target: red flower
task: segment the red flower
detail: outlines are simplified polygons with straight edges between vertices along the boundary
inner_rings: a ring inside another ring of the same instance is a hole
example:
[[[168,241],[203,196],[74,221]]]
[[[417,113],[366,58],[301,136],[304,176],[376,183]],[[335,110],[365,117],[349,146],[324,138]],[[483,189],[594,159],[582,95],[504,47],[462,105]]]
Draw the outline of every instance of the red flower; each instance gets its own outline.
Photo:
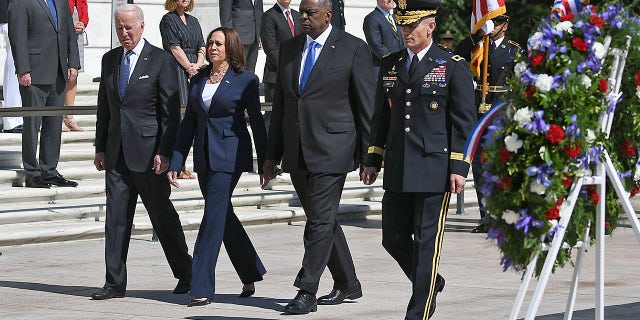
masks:
[[[565,135],[564,130],[559,126],[555,124],[551,124],[549,129],[546,135],[546,137],[551,143],[556,144],[562,141]]]
[[[598,204],[600,200],[600,196],[595,192],[591,192],[589,195],[590,197],[594,203],[594,205],[598,205]]]
[[[634,147],[631,141],[626,141],[620,148],[621,153],[626,156],[628,157],[632,157],[634,156],[636,152]]]
[[[577,50],[582,51],[586,51],[588,47],[587,45],[582,38],[573,38],[572,40],[572,44]]]
[[[631,192],[630,197],[634,197],[636,195],[640,192],[640,187],[636,184],[634,184],[634,186]]]
[[[566,21],[571,21],[576,17],[571,13],[567,13],[569,14],[566,14],[560,17],[560,20],[561,22]]]
[[[602,78],[604,79],[600,79],[599,84],[599,89],[602,93],[606,93],[608,90],[608,84],[606,80],[606,79]]]
[[[569,145],[564,147],[564,150],[566,154],[569,158],[574,159],[579,156],[581,149],[579,144],[578,143],[574,143],[574,144],[569,146]]]
[[[569,188],[572,184],[572,180],[570,176],[568,175],[564,175],[564,176],[561,181],[561,182],[565,188]]]
[[[635,77],[635,84],[636,86],[640,86],[640,72],[638,72]]]
[[[606,229],[609,229],[610,225],[610,222],[609,221],[605,221],[605,225],[604,225]]]
[[[545,211],[545,216],[547,219],[548,220],[553,220],[558,218],[560,212],[557,206],[554,206],[546,212]]]
[[[498,189],[503,190],[507,189],[507,190],[511,188],[512,183],[509,177],[507,176],[500,176],[500,180],[502,180],[496,186]]]
[[[541,64],[545,57],[545,54],[539,52],[531,58],[531,66],[536,67]]]
[[[499,153],[499,157],[502,162],[505,163],[507,162],[510,156],[510,152],[504,146],[500,149]]]
[[[592,26],[598,26],[601,30],[604,25],[604,21],[600,16],[594,15],[595,16],[591,16],[589,21]]]
[[[536,91],[536,87],[533,85],[531,85],[525,90],[525,94],[524,92],[526,98],[531,101],[535,101],[535,99],[533,95]]]

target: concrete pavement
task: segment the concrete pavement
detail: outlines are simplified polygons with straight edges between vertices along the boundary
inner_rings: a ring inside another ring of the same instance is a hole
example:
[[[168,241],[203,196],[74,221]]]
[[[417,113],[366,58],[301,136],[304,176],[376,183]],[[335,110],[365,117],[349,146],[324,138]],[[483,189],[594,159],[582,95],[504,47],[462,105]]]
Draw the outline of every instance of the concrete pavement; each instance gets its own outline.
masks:
[[[148,235],[134,236],[129,253],[128,289],[126,298],[92,302],[88,297],[102,285],[104,280],[103,240],[99,239],[30,245],[0,247],[0,319],[237,319],[402,319],[410,293],[409,283],[393,260],[381,246],[380,215],[360,219],[343,221],[344,230],[351,248],[364,296],[354,302],[335,306],[319,306],[318,312],[303,316],[286,316],[281,314],[282,307],[296,294],[292,283],[301,261],[303,251],[302,240],[304,222],[282,223],[248,226],[247,230],[268,270],[264,281],[256,284],[256,296],[245,299],[237,298],[241,284],[223,249],[217,268],[216,298],[210,306],[186,308],[187,295],[173,295],[170,290],[176,285],[157,241],[152,243]],[[433,319],[507,319],[519,286],[520,274],[511,271],[504,273],[499,265],[500,255],[492,242],[484,240],[484,235],[463,232],[451,227],[448,220],[440,268],[447,281],[444,291],[438,295],[437,310]],[[606,240],[606,319],[637,319],[640,314],[640,244],[631,229],[625,227]],[[539,319],[561,319],[571,280],[572,268],[557,270],[551,278],[539,312]],[[590,248],[585,257],[574,319],[594,319],[594,271],[595,248]],[[331,291],[331,279],[327,270],[321,283],[319,295]],[[187,239],[191,251],[197,232],[187,231]],[[470,209],[467,216],[477,217],[477,211]],[[449,220],[461,218],[450,212]]]

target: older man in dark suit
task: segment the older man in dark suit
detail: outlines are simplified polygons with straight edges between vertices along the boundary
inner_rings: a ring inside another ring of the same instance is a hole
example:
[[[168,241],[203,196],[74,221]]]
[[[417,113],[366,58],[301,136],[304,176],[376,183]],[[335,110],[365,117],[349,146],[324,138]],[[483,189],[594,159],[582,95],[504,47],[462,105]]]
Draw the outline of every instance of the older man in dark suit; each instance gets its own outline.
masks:
[[[291,38],[300,33],[300,12],[290,8],[290,0],[277,0],[276,4],[262,15],[261,30],[260,35],[262,42],[264,51],[266,55],[266,59],[263,76],[265,102],[272,102],[275,87],[280,45],[283,41]]]
[[[377,5],[375,9],[365,17],[363,24],[363,29],[367,43],[370,48],[375,69],[375,75],[378,76],[380,66],[383,57],[389,54],[402,50],[404,46],[401,34],[394,15],[391,12],[396,5],[394,0],[377,0]]]
[[[408,0],[400,3],[397,17],[407,49],[394,53],[383,59],[375,101],[376,105],[367,165],[363,173],[363,182],[368,185],[375,181],[383,160],[385,173],[383,184],[385,191],[382,202],[382,242],[384,247],[397,262],[412,284],[412,295],[407,308],[405,320],[424,320],[431,317],[436,308],[436,295],[444,289],[445,281],[438,271],[447,211],[451,194],[460,194],[465,184],[471,161],[462,157],[466,140],[476,122],[476,113],[473,101],[473,84],[468,65],[464,59],[441,48],[434,43],[433,36],[436,26],[436,14],[441,0]]]
[[[261,17],[263,13],[263,0],[219,0],[219,13],[221,26],[235,29],[238,33],[244,46],[246,62],[246,68],[252,72],[255,72],[255,68],[257,61],[258,51],[260,44],[260,37]]]
[[[169,198],[171,189],[163,173],[167,170],[175,141],[180,119],[176,61],[165,51],[150,44],[143,39],[144,19],[142,10],[134,5],[127,4],[118,7],[114,16],[117,36],[122,46],[107,52],[102,59],[101,82],[99,86],[94,165],[99,171],[106,170],[106,187],[107,201],[105,237],[106,282],[103,288],[92,295],[92,299],[99,300],[124,297],[127,283],[126,264],[133,219],[138,196],[141,197],[174,275],[179,281],[173,292],[177,294],[187,293],[190,288],[192,258],[188,253],[184,235],[178,215]]]
[[[364,160],[368,147],[370,122],[373,111],[373,100],[375,84],[370,52],[365,42],[330,25],[331,17],[331,0],[303,0],[300,6],[302,34],[284,42],[281,47],[271,121],[264,170],[267,181],[274,176],[275,164],[281,161],[283,170],[290,173],[292,181],[305,212],[307,219],[304,235],[305,252],[300,270],[293,284],[300,289],[297,295],[285,308],[285,314],[303,314],[317,310],[317,304],[339,304],[345,299],[355,299],[363,296],[344,234],[337,220],[337,212],[347,173],[356,169]],[[334,283],[331,294],[316,299],[319,281],[326,266],[330,269]]]
[[[23,107],[49,106],[59,107],[64,105],[66,82],[77,78],[80,65],[76,35],[67,0],[14,0],[9,3],[9,35]],[[22,136],[22,150],[23,166],[26,176],[25,187],[48,188],[52,185],[63,187],[76,187],[78,182],[65,179],[57,170],[60,153],[62,116],[24,117]],[[40,143],[38,146],[38,131],[40,131]],[[35,158],[38,151],[39,157]]]

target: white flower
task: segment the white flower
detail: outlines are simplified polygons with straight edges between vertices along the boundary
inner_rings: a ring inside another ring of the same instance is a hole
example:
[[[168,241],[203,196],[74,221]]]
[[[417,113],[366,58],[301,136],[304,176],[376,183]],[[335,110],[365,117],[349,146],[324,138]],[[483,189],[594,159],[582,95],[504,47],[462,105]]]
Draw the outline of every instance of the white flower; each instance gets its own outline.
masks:
[[[589,144],[593,143],[596,139],[596,137],[594,131],[590,129],[585,130],[587,131],[585,138],[585,139]]]
[[[528,45],[531,51],[536,50],[538,50],[542,45],[542,40],[544,36],[542,32],[536,32],[529,38]]]
[[[636,88],[636,95],[640,100],[640,86],[639,86],[637,87]]]
[[[588,89],[591,87],[592,83],[592,82],[591,78],[585,75],[581,75],[580,78],[580,84],[586,88]]]
[[[518,135],[516,133],[512,133],[511,135],[505,137],[504,140],[506,148],[509,151],[515,153],[523,146],[523,141],[518,139]]]
[[[511,210],[507,210],[503,212],[502,217],[504,221],[508,224],[513,224],[519,221],[519,215],[515,212]]]
[[[535,82],[535,86],[539,89],[541,93],[545,93],[551,90],[553,83],[553,77],[546,74],[539,74]]]
[[[514,120],[521,126],[523,127],[530,123],[532,118],[534,114],[532,110],[529,109],[529,107],[525,107],[517,110],[514,116]]]
[[[576,172],[576,176],[579,177],[587,177],[592,176],[592,170],[582,168],[584,169],[577,170]]]
[[[569,21],[565,21],[558,23],[555,27],[556,31],[565,31],[572,35],[573,31],[573,23]]]
[[[538,184],[537,182],[533,181],[530,186],[530,191],[533,193],[541,195],[544,195],[546,191],[546,186],[545,186],[542,184]]]
[[[519,61],[514,67],[514,72],[517,78],[520,78],[523,72],[527,70],[528,65],[526,62],[522,61]]]
[[[606,51],[604,45],[601,43],[596,41],[596,42],[593,43],[592,48],[593,51],[596,57],[596,58],[601,59],[605,57],[606,53]]]
[[[638,163],[636,163],[635,171],[634,176],[634,181],[640,181],[640,164]]]
[[[550,202],[556,202],[557,200],[557,195],[554,193],[550,193],[545,196],[545,201]]]

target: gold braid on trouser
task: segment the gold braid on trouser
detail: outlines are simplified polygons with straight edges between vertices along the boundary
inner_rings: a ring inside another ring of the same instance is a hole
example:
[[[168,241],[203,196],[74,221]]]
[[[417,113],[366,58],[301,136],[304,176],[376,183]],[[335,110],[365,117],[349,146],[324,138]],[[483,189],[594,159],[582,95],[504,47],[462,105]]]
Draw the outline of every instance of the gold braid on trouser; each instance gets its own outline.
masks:
[[[445,229],[445,224],[448,207],[451,195],[451,192],[445,192],[441,205],[438,221],[437,232],[435,243],[434,254],[432,264],[431,282],[429,284],[430,290],[427,299],[423,316],[423,320],[428,319],[429,309],[431,305],[431,302],[434,296],[435,284],[437,279],[438,269],[440,258],[443,237]]]

